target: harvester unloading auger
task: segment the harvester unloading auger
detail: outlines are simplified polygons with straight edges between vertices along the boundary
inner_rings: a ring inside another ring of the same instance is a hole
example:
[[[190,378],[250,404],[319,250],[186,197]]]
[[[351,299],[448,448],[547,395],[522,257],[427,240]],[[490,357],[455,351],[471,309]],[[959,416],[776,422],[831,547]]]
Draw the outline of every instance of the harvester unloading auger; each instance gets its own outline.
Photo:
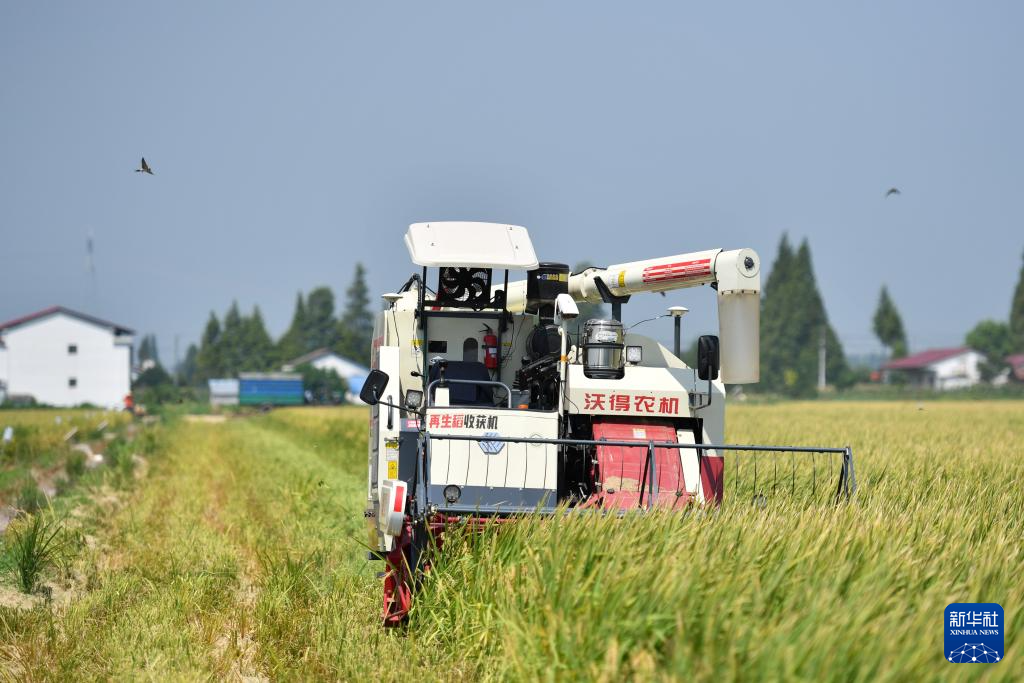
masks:
[[[756,459],[751,494],[756,502],[789,485],[789,471],[797,456],[821,454],[840,460],[824,479],[836,501],[848,498],[856,489],[851,448],[724,445],[725,384],[755,383],[759,378],[760,261],[754,250],[711,250],[571,272],[566,264],[539,262],[525,227],[489,223],[443,222],[412,224],[404,238],[413,262],[422,267],[396,292],[383,295],[388,305],[376,317],[372,349],[372,370],[360,395],[371,407],[367,510],[372,558],[384,559],[384,624],[397,625],[407,617],[414,587],[448,524],[484,522],[521,513],[551,514],[559,509],[616,512],[639,508],[681,509],[690,505],[717,506],[725,495],[725,452],[787,454],[790,462],[757,480]],[[698,368],[692,369],[654,339],[627,332],[622,325],[621,307],[633,294],[665,291],[707,284],[717,291],[719,334],[698,339]],[[611,304],[612,318],[588,320],[574,336],[568,328],[583,301]],[[526,270],[526,280],[509,283],[509,270]],[[429,288],[430,268],[437,269],[436,289]]]

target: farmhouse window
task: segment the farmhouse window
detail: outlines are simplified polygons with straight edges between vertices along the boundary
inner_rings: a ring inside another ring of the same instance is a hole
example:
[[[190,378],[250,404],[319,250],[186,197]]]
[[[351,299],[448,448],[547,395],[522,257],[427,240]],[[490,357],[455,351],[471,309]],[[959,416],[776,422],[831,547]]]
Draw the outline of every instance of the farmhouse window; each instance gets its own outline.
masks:
[[[69,388],[75,388],[77,385],[77,378],[71,376],[68,380],[68,384]]]
[[[71,355],[76,355],[78,350],[76,344],[69,344],[68,347],[68,354]]]

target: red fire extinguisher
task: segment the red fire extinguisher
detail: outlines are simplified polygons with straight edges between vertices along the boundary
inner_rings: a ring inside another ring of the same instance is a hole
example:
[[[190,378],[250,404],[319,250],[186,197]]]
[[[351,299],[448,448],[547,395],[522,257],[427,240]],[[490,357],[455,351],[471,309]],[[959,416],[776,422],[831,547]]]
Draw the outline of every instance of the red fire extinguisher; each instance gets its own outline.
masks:
[[[498,368],[498,359],[497,350],[498,341],[492,330],[486,326],[486,333],[483,338],[484,358],[485,367],[492,370]]]

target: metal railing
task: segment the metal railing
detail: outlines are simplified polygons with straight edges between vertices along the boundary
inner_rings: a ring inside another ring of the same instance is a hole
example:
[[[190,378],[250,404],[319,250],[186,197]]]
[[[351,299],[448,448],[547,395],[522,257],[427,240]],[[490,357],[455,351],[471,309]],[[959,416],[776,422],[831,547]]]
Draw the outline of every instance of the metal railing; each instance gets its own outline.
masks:
[[[430,382],[427,389],[428,399],[427,407],[435,407],[433,401],[435,390],[437,386],[445,386],[448,384],[458,384],[480,386],[496,386],[504,389],[506,393],[507,408],[512,408],[512,393],[507,384],[499,381],[470,380],[448,379],[443,380],[439,379]],[[486,406],[471,406],[474,407],[488,407]],[[460,407],[458,406],[444,406],[447,407]]]
[[[634,448],[646,448],[647,452],[644,462],[638,506],[642,508],[645,492],[652,506],[656,502],[658,494],[656,448],[697,450],[699,458],[706,451],[760,452],[800,454],[812,455],[813,486],[816,491],[817,479],[816,463],[813,458],[815,454],[842,455],[838,480],[834,496],[835,502],[850,499],[857,489],[852,447],[781,446],[750,444],[719,444],[648,441],[557,439],[526,437],[510,437],[478,435],[436,434],[423,431],[425,460],[429,463],[432,441],[493,442],[566,446],[612,446]],[[754,463],[754,495],[764,497],[757,488],[757,462],[755,458]],[[735,492],[739,490],[739,459],[737,459]],[[425,467],[423,474],[424,483],[430,467]],[[777,462],[774,478],[777,484]],[[795,491],[795,472],[794,468],[793,485]]]

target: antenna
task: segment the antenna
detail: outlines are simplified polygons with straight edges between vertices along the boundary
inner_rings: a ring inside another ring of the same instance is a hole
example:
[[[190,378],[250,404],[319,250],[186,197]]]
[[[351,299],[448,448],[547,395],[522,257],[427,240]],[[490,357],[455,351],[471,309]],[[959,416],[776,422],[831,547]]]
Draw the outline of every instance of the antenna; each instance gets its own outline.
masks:
[[[91,227],[87,232],[86,241],[87,269],[89,274],[95,305],[95,300],[97,296],[97,285],[96,272],[94,258],[94,233]]]
[[[667,309],[669,315],[673,317],[674,329],[674,355],[679,359],[681,355],[681,320],[684,315],[689,312],[688,308],[681,306],[672,306]]]

